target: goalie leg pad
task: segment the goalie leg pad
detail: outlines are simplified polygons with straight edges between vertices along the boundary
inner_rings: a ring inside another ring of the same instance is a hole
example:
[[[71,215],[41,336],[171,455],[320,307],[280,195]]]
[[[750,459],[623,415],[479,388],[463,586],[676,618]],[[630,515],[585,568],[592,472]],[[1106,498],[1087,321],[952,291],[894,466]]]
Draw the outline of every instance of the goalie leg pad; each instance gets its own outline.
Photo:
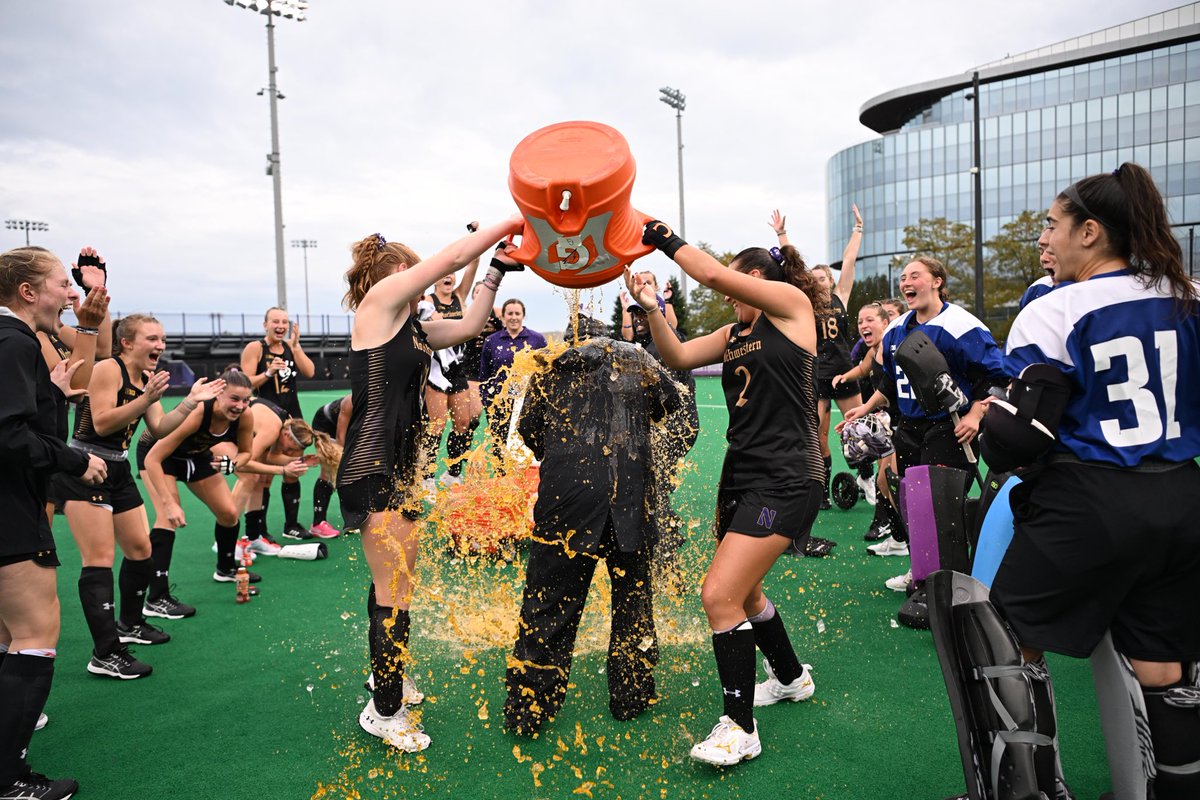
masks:
[[[957,730],[959,746],[969,797],[979,800],[1037,800],[1056,796],[1055,754],[1056,724],[1048,673],[1039,665],[1024,663],[1017,642],[988,599],[988,589],[968,576],[945,569],[932,573],[927,580],[930,623]]]
[[[1123,800],[1148,800],[1148,787],[1155,775],[1154,753],[1143,694],[1128,660],[1115,651],[1110,634],[1106,634],[1090,658],[1102,730],[1104,735],[1111,782],[1114,796]]]
[[[967,494],[971,481],[970,474],[962,470],[946,467],[921,465],[908,468],[902,481],[901,510],[907,525],[914,581],[923,580],[929,574],[939,569],[948,569],[964,573],[969,571],[969,562],[965,513]]]

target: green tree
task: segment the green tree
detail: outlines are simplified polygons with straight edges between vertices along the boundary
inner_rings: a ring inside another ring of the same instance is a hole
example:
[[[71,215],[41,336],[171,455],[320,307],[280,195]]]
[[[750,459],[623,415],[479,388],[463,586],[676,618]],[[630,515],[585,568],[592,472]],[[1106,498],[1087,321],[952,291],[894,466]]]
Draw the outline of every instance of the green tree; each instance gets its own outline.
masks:
[[[851,325],[857,325],[858,311],[864,304],[889,299],[891,291],[886,273],[863,278],[856,278],[852,288],[847,311]]]
[[[1019,301],[1026,288],[1045,274],[1039,260],[1040,252],[1036,243],[1044,228],[1044,216],[1042,211],[1026,210],[1003,226],[1001,232],[986,243],[985,276],[985,290],[986,322],[997,340],[1005,339],[1018,309]]]
[[[970,305],[974,294],[974,230],[971,226],[941,217],[932,219],[920,219],[917,224],[904,227],[903,246],[915,255],[930,255],[941,261],[946,267],[949,277],[947,289],[951,300]],[[899,270],[911,259],[894,258],[892,265]]]
[[[692,339],[710,333],[736,320],[731,306],[724,301],[724,296],[702,285],[696,285],[691,289],[687,305],[687,312],[690,328],[686,331]],[[696,246],[726,266],[730,264],[736,254],[730,251],[718,253],[706,242],[698,242]]]
[[[613,312],[610,323],[612,338],[618,340],[622,338],[622,332],[623,324],[622,319],[623,315],[622,296],[618,291],[618,295],[614,299],[614,305]]]

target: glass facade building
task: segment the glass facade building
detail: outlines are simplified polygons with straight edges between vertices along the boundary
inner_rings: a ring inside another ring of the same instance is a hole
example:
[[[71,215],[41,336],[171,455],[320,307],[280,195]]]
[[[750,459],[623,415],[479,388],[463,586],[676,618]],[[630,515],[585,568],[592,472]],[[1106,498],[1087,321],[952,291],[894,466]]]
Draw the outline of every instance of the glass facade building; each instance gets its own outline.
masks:
[[[1200,2],[979,67],[981,162],[984,241],[996,235],[1004,224],[1028,208],[1043,213],[1057,193],[1074,181],[1132,161],[1148,168],[1167,200],[1169,213],[1193,276],[1200,270],[1200,133]],[[904,255],[904,226],[940,216],[975,226],[972,72],[901,89],[876,97],[862,107],[859,120],[882,135],[839,152],[827,163],[827,252],[836,259],[846,244],[853,222],[849,206],[855,201],[864,215],[865,231],[857,267],[859,276],[888,274],[893,257]]]

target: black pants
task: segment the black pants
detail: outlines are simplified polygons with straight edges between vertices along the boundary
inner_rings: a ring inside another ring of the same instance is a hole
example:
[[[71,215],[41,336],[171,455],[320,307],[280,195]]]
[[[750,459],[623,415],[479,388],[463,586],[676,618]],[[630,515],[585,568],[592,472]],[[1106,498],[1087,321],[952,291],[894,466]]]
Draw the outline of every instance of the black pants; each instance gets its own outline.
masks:
[[[650,553],[647,547],[631,553],[620,552],[610,524],[605,531],[597,557],[571,551],[561,542],[548,544],[534,540],[530,546],[526,579],[513,662],[506,675],[507,699],[504,710],[508,728],[531,734],[557,713],[565,697],[576,635],[597,561],[603,557],[608,570],[612,589],[611,630],[607,663],[610,709],[617,719],[630,719],[645,709],[656,691],[652,672],[659,655],[653,619],[652,588],[649,571]]]

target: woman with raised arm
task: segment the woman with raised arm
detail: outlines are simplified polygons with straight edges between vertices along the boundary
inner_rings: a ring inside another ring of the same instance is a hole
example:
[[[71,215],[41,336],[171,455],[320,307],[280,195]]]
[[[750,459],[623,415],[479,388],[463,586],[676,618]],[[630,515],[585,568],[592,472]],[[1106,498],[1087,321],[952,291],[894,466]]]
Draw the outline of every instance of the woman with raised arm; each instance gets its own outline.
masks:
[[[63,800],[79,789],[72,779],[53,780],[32,771],[26,761],[26,751],[51,688],[60,624],[55,568],[60,564],[45,510],[48,478],[61,470],[95,486],[106,476],[106,464],[102,458],[70,448],[57,434],[57,397],[71,390],[71,373],[80,367],[62,362],[47,371],[35,332],[51,333],[60,325],[61,311],[77,298],[61,262],[47,250],[27,247],[0,253],[0,377],[6,389],[0,396],[0,504],[5,514],[4,536],[0,536],[0,699],[0,795],[11,798],[30,797]]]
[[[762,753],[752,706],[808,699],[814,692],[814,683],[794,651],[779,613],[763,591],[763,579],[774,563],[794,542],[803,547],[820,506],[822,473],[814,379],[817,343],[816,314],[823,311],[821,292],[799,253],[789,244],[780,249],[749,248],[739,253],[728,268],[701,250],[687,245],[663,222],[648,222],[642,240],[670,257],[694,280],[731,299],[738,321],[690,341],[680,343],[663,316],[648,283],[636,284],[629,269],[625,275],[627,288],[648,315],[655,344],[668,368],[690,370],[707,364],[722,364],[722,383],[729,415],[728,448],[720,480],[717,503],[717,548],[700,592],[710,628],[725,712],[707,738],[692,747],[691,758],[718,765],[733,765]],[[756,686],[755,646],[763,651],[767,680]]]
[[[850,351],[853,344],[852,331],[847,312],[855,274],[855,263],[862,239],[863,221],[856,205],[851,204],[855,222],[839,266],[840,274],[835,284],[832,269],[827,265],[818,265],[811,270],[825,299],[825,309],[817,317],[817,389],[821,454],[824,464],[824,493],[821,503],[822,511],[831,508],[829,494],[832,466],[832,457],[829,443],[831,403],[835,401],[842,413],[862,402],[856,382],[833,385],[833,378],[851,368]],[[786,219],[777,209],[769,222],[778,237],[781,248],[789,244],[785,227]],[[859,486],[872,480],[871,467],[869,463],[859,471]]]
[[[165,644],[171,636],[146,621],[144,608],[154,571],[151,536],[144,504],[128,462],[129,447],[138,424],[144,420],[149,433],[162,437],[177,429],[197,405],[216,396],[225,384],[198,380],[189,395],[170,412],[164,412],[159,401],[169,385],[169,373],[156,369],[167,342],[160,322],[146,314],[130,314],[116,325],[116,355],[95,365],[87,396],[79,404],[71,446],[104,459],[108,464],[106,481],[96,487],[65,474],[56,476],[53,488],[81,554],[80,601],[94,645],[87,671],[127,681],[150,674],[151,667],[132,656],[127,644]],[[118,546],[123,555],[118,581],[120,593],[119,614],[114,614],[114,561]]]
[[[499,254],[492,259],[479,296],[461,318],[418,322],[415,309],[424,289],[457,271],[502,239],[521,232],[524,218],[516,216],[464,237],[425,261],[408,247],[374,233],[353,245],[353,263],[347,272],[346,306],[354,312],[350,364],[353,408],[343,457],[338,473],[337,488],[345,526],[359,529],[373,581],[367,604],[370,617],[369,651],[376,690],[358,718],[364,730],[407,752],[424,750],[430,739],[410,718],[403,701],[403,680],[409,632],[409,610],[417,547],[414,522],[422,511],[418,485],[421,475],[422,398],[433,350],[457,345],[477,335],[483,328],[505,272],[522,268]]]
[[[473,432],[469,380],[475,372],[465,360],[466,343],[448,348],[439,348],[435,355],[439,378],[427,380],[425,392],[426,411],[429,421],[426,442],[426,492],[434,490],[432,478],[436,471],[437,458],[448,416],[452,424],[447,441],[447,471],[440,477],[443,485],[461,484],[465,457],[470,449]],[[427,298],[432,307],[434,319],[459,320],[463,318],[467,307],[467,300],[479,263],[477,256],[469,262],[457,282],[454,274],[446,275],[436,282]],[[467,224],[467,230],[472,233],[478,230],[479,222],[473,221]]]

